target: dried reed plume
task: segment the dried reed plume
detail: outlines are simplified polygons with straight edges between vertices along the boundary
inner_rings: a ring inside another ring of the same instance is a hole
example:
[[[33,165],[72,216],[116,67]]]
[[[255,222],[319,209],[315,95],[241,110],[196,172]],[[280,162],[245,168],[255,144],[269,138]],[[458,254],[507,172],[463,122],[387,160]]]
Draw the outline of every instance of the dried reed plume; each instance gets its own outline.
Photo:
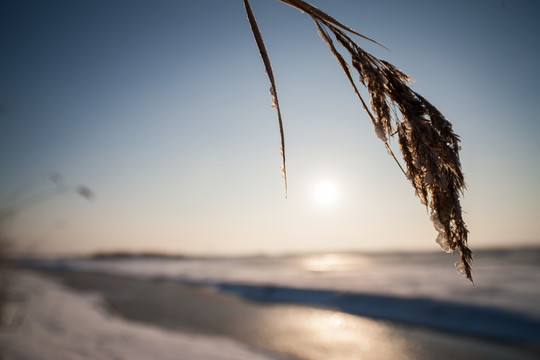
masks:
[[[466,186],[459,158],[459,136],[453,132],[451,123],[440,113],[438,109],[409,87],[410,77],[386,61],[377,58],[365,51],[353,41],[350,35],[355,35],[380,45],[375,41],[356,32],[320,10],[302,0],[279,0],[311,16],[314,21],[320,36],[326,43],[341,67],[373,124],[377,137],[383,141],[388,151],[412,184],[419,199],[429,209],[431,220],[438,233],[437,242],[445,252],[453,253],[457,247],[460,253],[460,261],[456,263],[457,271],[472,281],[471,268],[472,252],[467,245],[468,231],[462,217],[462,211],[459,200]],[[272,106],[277,109],[281,140],[283,178],[287,189],[284,134],[276,87],[270,60],[252,10],[248,0],[244,0],[247,15],[262,59],[271,84]],[[361,84],[366,88],[370,98],[369,108],[358,89],[351,73],[351,68],[332,40],[332,35],[350,56],[352,66],[358,74]],[[389,146],[389,139],[397,137],[406,171],[401,165]]]

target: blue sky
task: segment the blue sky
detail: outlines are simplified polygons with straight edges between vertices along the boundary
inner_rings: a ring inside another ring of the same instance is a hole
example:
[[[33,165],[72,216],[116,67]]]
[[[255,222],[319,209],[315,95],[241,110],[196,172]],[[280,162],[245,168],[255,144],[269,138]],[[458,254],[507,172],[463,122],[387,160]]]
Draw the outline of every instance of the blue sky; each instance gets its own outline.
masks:
[[[28,251],[73,253],[120,249],[229,254],[332,250],[436,250],[436,233],[413,190],[373,132],[372,125],[309,17],[276,0],[252,0],[252,5],[271,56],[284,118],[288,156],[289,198],[285,200],[280,170],[279,135],[275,111],[270,108],[269,85],[240,1],[113,1],[82,2],[62,1],[3,1],[0,13],[0,95],[2,129],[0,136],[0,190],[3,195],[25,182],[33,192],[48,188],[48,174],[58,170],[70,184],[88,184],[98,196],[89,204],[74,196],[64,196],[24,212],[10,229],[20,248]],[[312,3],[363,34],[383,43],[388,50],[358,39],[365,49],[397,66],[416,80],[412,87],[441,109],[462,139],[462,163],[468,186],[463,202],[472,248],[540,244],[540,171],[537,110],[540,54],[540,4],[535,1],[387,1],[319,0]],[[313,188],[324,179],[338,187],[338,200],[324,206],[314,201]]]

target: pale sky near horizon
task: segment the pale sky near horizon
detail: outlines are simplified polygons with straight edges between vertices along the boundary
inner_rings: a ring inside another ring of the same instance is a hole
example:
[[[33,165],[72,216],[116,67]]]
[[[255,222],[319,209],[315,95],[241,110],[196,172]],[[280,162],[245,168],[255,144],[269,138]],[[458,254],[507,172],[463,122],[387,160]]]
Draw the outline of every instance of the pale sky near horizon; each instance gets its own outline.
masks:
[[[28,184],[29,194],[52,187],[47,175],[59,171],[70,185],[85,184],[93,189],[97,197],[89,203],[73,195],[59,197],[21,213],[9,230],[19,249],[30,252],[73,253],[114,250],[150,250],[202,254],[240,254],[335,250],[438,250],[435,230],[413,190],[378,138],[341,70],[306,15],[276,0],[252,0],[252,6],[270,53],[284,117],[290,196],[285,201],[280,169],[279,133],[275,111],[270,108],[269,86],[241,1],[194,1],[106,0],[92,1],[3,1],[0,10],[0,169],[0,195],[4,198],[20,184]],[[416,79],[412,87],[440,109],[462,139],[461,159],[468,187],[462,202],[472,249],[503,246],[540,245],[540,151],[538,111],[540,72],[540,2],[523,0],[489,1],[397,1],[315,0],[311,3],[363,34],[383,43],[389,51],[360,39],[358,43],[374,55],[387,60]],[[337,199],[324,204],[316,201],[315,187],[325,180],[336,185]]]

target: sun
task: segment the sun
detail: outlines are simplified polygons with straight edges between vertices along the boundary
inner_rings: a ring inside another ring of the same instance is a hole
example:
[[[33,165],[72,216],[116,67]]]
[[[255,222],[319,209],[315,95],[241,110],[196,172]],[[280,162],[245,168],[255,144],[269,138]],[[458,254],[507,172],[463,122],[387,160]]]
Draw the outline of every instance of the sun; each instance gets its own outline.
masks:
[[[318,184],[315,188],[314,193],[315,198],[319,203],[324,204],[330,204],[336,201],[338,194],[337,188],[335,184],[331,182],[327,181],[323,181]]]

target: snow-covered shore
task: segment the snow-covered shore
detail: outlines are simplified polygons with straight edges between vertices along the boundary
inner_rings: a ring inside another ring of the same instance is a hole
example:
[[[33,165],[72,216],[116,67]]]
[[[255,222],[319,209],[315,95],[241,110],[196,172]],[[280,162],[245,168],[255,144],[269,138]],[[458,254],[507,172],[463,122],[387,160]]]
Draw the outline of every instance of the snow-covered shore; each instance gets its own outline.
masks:
[[[15,274],[7,309],[6,323],[0,329],[0,358],[6,360],[49,359],[53,360],[72,359],[119,359],[134,360],[141,359],[163,360],[167,359],[198,360],[202,359],[223,360],[266,360],[287,359],[279,355],[270,354],[227,339],[218,337],[202,336],[170,331],[138,323],[131,322],[110,315],[107,310],[107,305],[99,295],[80,294],[67,289],[50,279],[34,273],[19,272]]]
[[[14,277],[8,309],[8,326],[0,327],[0,360],[47,359],[149,359],[153,360],[170,359],[229,359],[292,359],[285,354],[297,359],[324,360],[394,360],[468,359],[491,360],[538,359],[538,352],[530,348],[437,331],[424,327],[418,327],[356,316],[333,310],[307,306],[253,302],[207,287],[182,285],[176,282],[132,278],[112,275],[75,272],[54,272],[38,273],[21,271]],[[275,289],[280,297],[281,290]]]

